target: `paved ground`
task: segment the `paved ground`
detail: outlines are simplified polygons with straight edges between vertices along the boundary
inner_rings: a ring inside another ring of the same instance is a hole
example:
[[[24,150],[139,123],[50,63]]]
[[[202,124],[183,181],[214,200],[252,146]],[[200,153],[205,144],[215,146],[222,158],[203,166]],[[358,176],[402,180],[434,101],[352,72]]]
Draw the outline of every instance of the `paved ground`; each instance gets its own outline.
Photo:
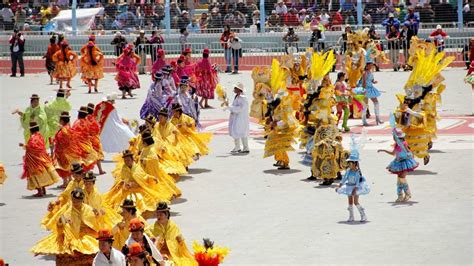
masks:
[[[228,265],[325,264],[385,264],[472,265],[473,232],[472,207],[473,124],[472,117],[467,117],[472,107],[470,88],[461,81],[466,71],[448,68],[445,72],[448,87],[443,96],[443,104],[440,111],[443,127],[432,151],[432,162],[427,166],[422,166],[408,178],[414,196],[408,204],[395,204],[395,177],[384,170],[391,158],[387,155],[377,155],[375,149],[388,148],[391,142],[383,127],[370,127],[368,142],[362,152],[362,169],[373,191],[361,199],[369,218],[368,223],[347,223],[346,199],[336,194],[333,188],[320,188],[316,182],[304,182],[310,169],[298,163],[302,155],[297,152],[291,153],[292,170],[284,172],[274,171],[272,159],[262,159],[264,141],[259,135],[259,128],[253,125],[254,133],[251,140],[251,153],[246,156],[231,156],[232,141],[225,133],[225,120],[228,114],[219,109],[202,111],[202,119],[207,129],[216,133],[211,145],[212,153],[192,166],[188,175],[179,184],[184,196],[172,205],[173,218],[181,228],[188,243],[208,236],[218,243],[232,249],[226,261]],[[13,109],[27,107],[31,93],[39,93],[43,100],[54,95],[55,86],[46,85],[49,78],[41,74],[13,79],[1,75],[0,106],[0,161],[4,163],[9,177],[0,189],[0,255],[13,265],[55,265],[51,258],[35,257],[27,251],[34,243],[48,234],[38,224],[45,212],[48,201],[53,200],[60,191],[51,189],[45,199],[32,199],[24,181],[20,179],[22,151],[18,146],[22,136],[18,119],[10,114]],[[381,99],[382,113],[386,115],[396,104],[394,94],[400,91],[409,73],[382,72],[374,74],[383,93]],[[97,102],[108,93],[117,91],[112,75],[108,74],[101,84],[102,94],[87,95],[77,77],[73,83],[75,89],[71,98],[75,110],[88,102]],[[147,91],[141,88],[135,100],[117,100],[117,107],[122,116],[131,119],[136,118]],[[237,81],[242,81],[250,94],[252,81],[248,72],[238,75],[221,75],[222,85],[227,86]],[[101,192],[108,191],[113,181],[110,175],[100,176],[97,183]],[[143,88],[149,86],[149,76],[141,76]],[[114,165],[109,161],[103,165],[109,173]],[[359,121],[351,121],[356,131]]]

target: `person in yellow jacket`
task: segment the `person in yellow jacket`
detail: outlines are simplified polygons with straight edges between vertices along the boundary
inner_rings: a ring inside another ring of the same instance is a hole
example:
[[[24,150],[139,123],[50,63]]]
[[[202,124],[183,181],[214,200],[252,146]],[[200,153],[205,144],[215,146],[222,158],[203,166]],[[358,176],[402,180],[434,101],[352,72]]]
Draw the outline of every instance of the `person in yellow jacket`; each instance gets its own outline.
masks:
[[[208,145],[212,137],[212,133],[197,132],[196,128],[196,124],[195,120],[191,117],[183,113],[182,106],[178,103],[174,103],[172,107],[173,114],[171,119],[171,123],[177,127],[178,131],[192,142],[196,147],[198,151],[198,156],[208,155],[209,151]]]
[[[132,196],[135,200],[138,210],[142,213],[145,218],[148,217],[146,211],[154,212],[156,204],[161,201],[169,202],[170,198],[168,198],[164,195],[159,193],[158,182],[157,178],[146,173],[140,165],[134,161],[134,155],[129,150],[125,150],[122,154],[122,158],[124,159],[124,163],[116,173],[115,182],[111,189],[106,193],[104,195],[104,202],[116,210],[118,208],[125,198]]]
[[[171,261],[178,266],[188,266],[199,265],[189,251],[179,228],[174,222],[170,220],[170,209],[166,202],[160,202],[157,206],[156,212],[157,218],[152,230],[152,235],[156,238],[155,243],[163,257],[164,257]]]
[[[90,206],[84,203],[85,194],[81,188],[75,188],[71,194],[71,200],[68,204],[68,208],[65,213],[58,218],[52,231],[51,234],[39,241],[36,245],[32,247],[30,251],[36,255],[40,254],[47,255],[56,255],[56,265],[91,265],[94,257],[98,250],[98,245],[96,239],[97,233],[100,229],[100,221]]]
[[[146,131],[141,134],[141,136],[143,147],[140,154],[139,161],[141,166],[147,174],[151,175],[157,178],[159,183],[158,185],[160,194],[167,195],[165,196],[171,198],[181,196],[181,191],[176,185],[174,179],[169,175],[161,168],[161,164],[154,147],[155,142],[152,135],[149,131]]]

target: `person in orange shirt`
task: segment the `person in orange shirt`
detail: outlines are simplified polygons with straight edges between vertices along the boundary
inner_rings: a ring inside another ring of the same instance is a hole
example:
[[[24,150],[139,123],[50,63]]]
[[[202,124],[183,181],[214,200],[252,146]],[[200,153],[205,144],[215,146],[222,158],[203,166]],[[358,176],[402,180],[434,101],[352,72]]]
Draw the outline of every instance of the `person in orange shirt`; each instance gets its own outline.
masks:
[[[104,77],[103,71],[104,63],[104,55],[94,42],[95,36],[92,35],[89,39],[89,43],[81,49],[81,56],[80,63],[82,75],[82,79],[85,81],[88,86],[88,93],[91,93],[92,86],[94,86],[94,90],[97,94],[98,90],[98,80]]]
[[[87,110],[88,114],[85,119],[89,122],[89,127],[90,139],[92,146],[95,151],[97,155],[97,159],[96,164],[99,170],[99,175],[102,175],[106,173],[103,169],[101,163],[101,162],[104,158],[102,147],[100,140],[100,133],[101,131],[100,126],[94,115],[94,113],[95,105],[92,103],[88,103]]]
[[[56,37],[53,35],[50,39],[50,43],[48,47],[46,54],[42,57],[47,60],[45,60],[45,65],[48,73],[50,77],[50,85],[53,85],[53,74],[55,67],[55,63],[53,60],[53,56],[56,52],[60,50],[60,46],[56,44]]]
[[[72,88],[70,84],[71,79],[76,75],[77,71],[75,63],[77,59],[77,54],[70,49],[68,42],[65,40],[60,43],[60,49],[53,55],[52,59],[55,64],[55,69],[53,73],[53,77],[59,80],[60,88],[63,88],[63,82],[66,81],[66,85],[68,88]]]

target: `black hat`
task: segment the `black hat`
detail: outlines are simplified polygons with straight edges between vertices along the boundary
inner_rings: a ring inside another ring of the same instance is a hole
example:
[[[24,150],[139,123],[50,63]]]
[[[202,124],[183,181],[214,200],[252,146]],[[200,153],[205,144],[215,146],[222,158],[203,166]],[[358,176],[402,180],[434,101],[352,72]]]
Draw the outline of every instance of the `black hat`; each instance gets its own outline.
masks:
[[[163,79],[163,72],[161,71],[159,71],[154,74],[155,79]]]
[[[143,140],[149,139],[153,139],[153,137],[151,133],[152,132],[146,131],[145,131],[142,133],[141,134]]]
[[[158,116],[159,115],[162,115],[168,117],[168,110],[166,108],[162,108],[159,112]]]
[[[88,114],[87,108],[88,109],[86,106],[81,106],[79,110],[77,111],[80,113],[84,113]]]
[[[157,205],[156,211],[161,211],[165,212],[166,211],[170,211],[170,209],[167,204],[166,202],[159,202]]]
[[[92,103],[88,103],[87,108],[88,110],[92,110],[93,111],[95,107],[96,106]]]
[[[82,164],[77,163],[73,163],[71,167],[71,172],[77,174],[81,174],[83,173],[83,169],[81,165]]]
[[[146,116],[144,120],[147,122],[152,123],[155,121],[155,117],[154,119],[153,115],[150,114]]]
[[[37,95],[39,94],[32,94],[32,96],[30,98],[31,100],[36,99],[40,100],[39,99],[41,98]]]
[[[70,118],[69,112],[65,111],[63,112],[61,112],[60,117],[61,118]]]
[[[94,173],[92,171],[88,171],[85,176],[84,178],[84,182],[94,182],[96,181],[96,177]]]
[[[33,121],[32,120],[29,124],[29,129],[39,128],[39,126],[37,122]]]
[[[84,199],[84,195],[85,196],[82,188],[77,187],[77,188],[74,189],[71,193],[72,197],[76,199]]]
[[[122,158],[128,157],[132,157],[133,159],[133,153],[129,150],[128,149],[122,152]]]
[[[139,131],[139,133],[142,133],[148,130],[148,126],[144,124],[143,124],[138,127]]]
[[[119,206],[122,208],[136,208],[136,206],[133,200],[131,199],[125,199],[122,204],[122,205]]]
[[[182,106],[178,103],[174,103],[172,106],[172,110],[174,111],[178,111],[178,110],[182,111]]]
[[[59,97],[64,97],[66,93],[66,90],[62,89],[64,88],[59,88],[61,89],[58,89],[56,96]]]

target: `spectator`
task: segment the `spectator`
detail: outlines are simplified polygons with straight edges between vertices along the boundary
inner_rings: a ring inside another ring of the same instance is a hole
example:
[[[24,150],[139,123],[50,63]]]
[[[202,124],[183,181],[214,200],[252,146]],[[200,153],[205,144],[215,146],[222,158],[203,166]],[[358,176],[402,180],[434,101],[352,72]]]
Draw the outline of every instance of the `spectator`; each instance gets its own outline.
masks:
[[[399,21],[404,21],[405,15],[406,17],[407,11],[406,6],[402,3],[400,3],[398,7],[399,7],[398,17]]]
[[[179,7],[176,2],[172,2],[170,5],[170,15],[172,18],[177,17],[182,13],[180,8]]]
[[[23,30],[25,22],[26,22],[26,11],[20,6],[18,6],[16,11],[15,18],[15,28],[21,31],[22,30]]]
[[[189,12],[185,10],[183,10],[181,14],[182,15],[178,17],[177,22],[177,27],[181,29],[181,28],[185,28],[191,23],[189,15]]]
[[[232,73],[233,74],[238,74],[239,60],[242,56],[242,42],[240,38],[239,39],[235,33],[231,33],[229,43],[230,41],[230,47],[232,51],[232,56],[233,60],[234,70]]]
[[[258,30],[260,27],[260,14],[259,10],[255,10],[254,12],[253,10],[252,19],[252,25],[258,26],[257,27]]]
[[[285,22],[284,24],[289,27],[297,27],[300,25],[296,10],[291,8],[284,18]]]
[[[324,51],[325,47],[324,41],[325,39],[325,37],[323,29],[321,26],[316,26],[318,27],[312,27],[312,33],[309,40],[309,47],[313,48],[313,51],[318,52]]]
[[[330,17],[326,10],[325,9],[321,9],[321,11],[318,17],[320,18],[320,21],[324,27],[324,28],[329,29],[330,23]]]
[[[391,30],[391,26],[395,26],[395,27],[397,30],[398,31],[400,25],[400,21],[396,18],[395,17],[393,13],[389,13],[388,18],[383,21],[382,24],[384,27],[385,25],[386,33],[387,35]]]
[[[425,3],[423,7],[420,11],[420,21],[430,23],[434,22],[435,14],[430,4],[429,3]]]
[[[340,26],[342,25],[344,21],[343,17],[340,12],[339,10],[334,12],[331,19],[332,23],[332,26]],[[340,29],[340,27],[338,27],[336,28]]]
[[[284,0],[278,0],[277,5],[276,4],[275,9],[278,15],[281,16],[286,15],[288,11],[286,6],[283,1]]]
[[[216,9],[218,11],[220,7],[220,5],[218,1],[217,0],[213,0],[208,6],[208,11],[211,12],[212,12],[212,10]]]
[[[469,13],[470,11],[470,5],[468,0],[466,0],[465,3],[465,5],[463,7],[463,13]]]
[[[223,22],[222,16],[218,11],[218,9],[214,8],[211,12],[211,16],[209,17],[208,28],[222,28],[223,24],[222,22]]]
[[[248,14],[247,6],[246,5],[243,0],[238,0],[236,7],[236,10],[242,13],[243,14]]]
[[[105,5],[104,12],[107,16],[111,18],[115,18],[118,12],[118,9],[116,5],[114,0],[110,0],[106,6]]]
[[[364,12],[362,16],[363,20],[363,24],[372,24],[372,17],[369,12],[368,13],[365,9]]]
[[[351,26],[347,24],[344,28],[344,31],[341,36],[338,40],[337,43],[339,45],[341,45],[341,54],[343,54],[345,53],[347,49],[348,37],[352,32],[352,30]],[[341,43],[342,41],[342,45]]]
[[[146,70],[146,56],[148,48],[147,44],[149,43],[148,39],[145,36],[145,32],[144,30],[140,30],[139,35],[136,39],[134,43],[134,44],[136,48],[136,52],[140,57],[140,64],[138,68],[139,70],[139,74],[145,74]]]
[[[11,5],[5,5],[0,12],[3,19],[4,30],[7,31],[9,31],[13,29],[14,24],[13,22],[14,14],[10,6]]]
[[[190,33],[200,33],[201,31],[200,25],[198,24],[197,19],[193,18],[191,22],[187,26],[187,31]]]
[[[399,63],[398,65],[399,57],[399,49],[400,51],[399,42],[399,32],[395,26],[396,25],[392,25],[389,32],[386,36],[387,42],[388,40],[389,57],[392,62],[394,72],[399,70]]]
[[[9,39],[10,48],[12,65],[11,72],[13,73],[9,76],[12,77],[16,77],[17,67],[17,62],[18,64],[20,69],[20,73],[21,77],[23,77],[25,73],[24,65],[23,60],[23,54],[25,50],[24,47],[25,43],[25,39],[23,35],[16,29],[15,29],[12,35]]]
[[[268,26],[271,27],[276,27],[281,26],[281,19],[279,15],[277,14],[276,10],[272,10],[271,14],[268,18]]]
[[[299,11],[303,9],[304,9],[304,5],[301,0],[294,0],[296,1],[291,1],[293,2],[291,6],[291,8],[295,9],[295,10]]]
[[[233,33],[231,31],[230,26],[226,25],[225,27],[224,25],[224,31],[221,36],[220,39],[220,43],[223,49],[224,49],[224,53],[226,64],[226,69],[225,73],[229,73],[231,72],[231,68],[232,52],[230,45],[230,37]]]
[[[159,29],[158,31],[154,30],[151,32],[151,36],[148,42],[150,45],[150,54],[152,62],[153,63],[156,61],[157,57],[157,50],[162,49],[162,44],[164,43],[164,39],[161,34],[161,32]]]
[[[308,18],[307,14],[306,9],[301,9],[298,13],[298,18],[299,24],[303,25],[301,24],[305,23],[307,16]]]
[[[122,35],[120,31],[117,31],[114,38],[110,44],[115,46],[115,54],[117,57],[121,55],[123,51],[123,50],[127,44],[127,40]]]
[[[235,28],[242,28],[244,27],[246,23],[246,19],[244,14],[236,10],[233,14],[232,21],[231,25]]]
[[[202,13],[199,21],[199,25],[201,29],[202,32],[203,30],[203,32],[207,29],[209,21],[208,20],[208,14],[206,13]]]
[[[346,14],[345,18],[346,16],[345,24],[353,25],[357,24],[355,22],[355,18],[353,12],[349,11],[346,12]]]
[[[295,33],[293,28],[291,26],[289,29],[288,27],[288,32],[284,35],[282,39],[285,45],[285,52],[288,54],[293,54],[298,52],[298,41],[300,40],[298,35]]]
[[[409,23],[405,22],[404,22],[402,26],[402,29],[399,36],[401,48],[403,52],[404,62],[404,63],[403,67],[405,71],[409,70],[408,61],[409,54],[408,52],[410,48],[410,43],[411,39],[414,35],[414,34],[413,30],[409,28]]]
[[[414,12],[414,8],[413,7],[409,7],[408,10],[408,14],[406,15],[404,20],[409,23],[409,27],[414,33],[416,37],[418,33],[418,31],[420,19],[418,14]]]
[[[179,44],[180,42],[181,51],[184,52],[189,46],[189,44],[187,38],[189,34],[186,29],[187,28],[181,28],[180,31]]]
[[[449,37],[446,32],[442,29],[441,25],[437,25],[436,30],[433,31],[429,36],[429,38],[434,40],[434,43],[437,48],[438,52],[440,52],[444,50],[445,48],[445,40]]]

